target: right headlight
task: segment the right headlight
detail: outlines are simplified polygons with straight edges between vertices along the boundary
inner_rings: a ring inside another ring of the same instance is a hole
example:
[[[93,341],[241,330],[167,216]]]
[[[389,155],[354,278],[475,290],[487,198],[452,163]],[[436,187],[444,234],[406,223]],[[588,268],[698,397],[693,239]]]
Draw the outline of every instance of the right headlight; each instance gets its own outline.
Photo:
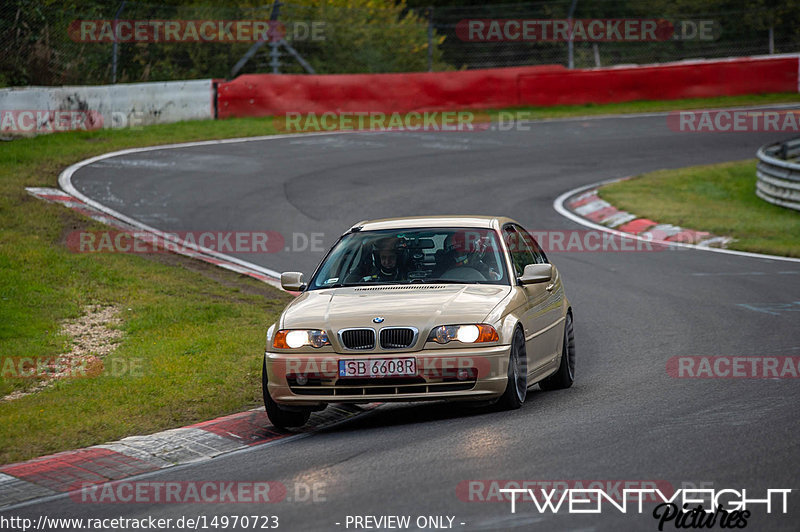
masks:
[[[467,324],[463,325],[444,325],[436,327],[432,330],[427,341],[434,341],[441,344],[445,344],[454,340],[469,344],[473,343],[494,342],[499,340],[499,336],[495,328],[490,325],[484,324]]]
[[[303,330],[297,329],[293,330],[281,329],[275,335],[273,341],[273,347],[284,349],[290,348],[294,349],[306,346],[310,346],[315,348],[319,348],[331,344],[326,332],[321,330]]]

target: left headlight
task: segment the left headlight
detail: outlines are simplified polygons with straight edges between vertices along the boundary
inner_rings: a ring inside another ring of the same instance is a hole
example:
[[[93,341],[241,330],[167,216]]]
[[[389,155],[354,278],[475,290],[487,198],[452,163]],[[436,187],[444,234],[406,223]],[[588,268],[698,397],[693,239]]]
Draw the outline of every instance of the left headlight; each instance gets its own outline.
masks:
[[[290,349],[294,349],[306,346],[310,346],[315,348],[319,348],[327,345],[331,345],[327,333],[321,330],[281,329],[275,335],[273,341],[273,348]]]
[[[431,331],[428,340],[438,342],[436,343],[445,344],[453,340],[457,340],[463,343],[472,343],[493,342],[499,340],[499,336],[495,328],[490,325],[484,324],[468,324],[464,325],[444,325],[436,327]]]

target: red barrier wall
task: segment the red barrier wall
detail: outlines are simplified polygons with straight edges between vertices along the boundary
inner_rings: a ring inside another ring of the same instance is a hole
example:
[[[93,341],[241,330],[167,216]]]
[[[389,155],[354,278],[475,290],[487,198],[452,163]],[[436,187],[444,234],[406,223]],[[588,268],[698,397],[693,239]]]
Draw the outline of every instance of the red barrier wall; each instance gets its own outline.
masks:
[[[505,107],[518,100],[517,81],[521,75],[550,72],[566,72],[564,66],[543,66],[436,73],[365,74],[329,75],[272,75],[268,74],[242,75],[231,81],[218,85],[218,117],[223,118],[233,116],[261,116],[294,112],[308,113],[369,111],[367,112],[403,112],[451,109],[492,108]]]
[[[617,68],[568,70],[561,66],[524,67],[435,73],[320,75],[245,75],[218,85],[218,117],[279,115],[289,112],[311,113],[340,112],[400,112],[457,109],[486,109],[526,105],[547,106],[564,104],[607,103],[640,100],[694,98],[759,93],[798,91],[798,56],[785,57],[743,58],[714,61],[703,61]]]
[[[546,73],[536,76],[520,75],[520,104],[542,106],[621,102],[639,100],[663,100],[689,98],[698,98],[763,93],[798,92],[798,56],[770,59],[745,58],[733,60],[619,68],[583,70],[575,70],[559,76]]]

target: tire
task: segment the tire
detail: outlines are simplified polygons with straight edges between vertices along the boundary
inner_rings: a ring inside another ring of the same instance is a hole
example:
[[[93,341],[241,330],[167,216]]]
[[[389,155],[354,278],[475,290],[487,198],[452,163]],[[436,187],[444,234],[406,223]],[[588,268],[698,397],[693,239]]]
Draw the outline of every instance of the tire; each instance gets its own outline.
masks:
[[[271,397],[268,390],[268,378],[266,368],[266,361],[264,361],[262,369],[262,389],[266,412],[270,421],[276,428],[283,429],[294,427],[299,427],[305,424],[310,417],[311,410],[298,409],[288,410],[283,408],[274,401]]]
[[[518,327],[514,333],[509,357],[508,378],[507,387],[497,403],[498,408],[502,410],[511,410],[520,408],[524,402],[527,394],[527,360],[524,335]]]
[[[568,313],[566,318],[561,361],[558,370],[552,375],[543,380],[539,384],[540,388],[547,391],[561,389],[565,389],[571,387],[574,381],[575,361],[575,349],[574,334],[572,320],[572,315]]]

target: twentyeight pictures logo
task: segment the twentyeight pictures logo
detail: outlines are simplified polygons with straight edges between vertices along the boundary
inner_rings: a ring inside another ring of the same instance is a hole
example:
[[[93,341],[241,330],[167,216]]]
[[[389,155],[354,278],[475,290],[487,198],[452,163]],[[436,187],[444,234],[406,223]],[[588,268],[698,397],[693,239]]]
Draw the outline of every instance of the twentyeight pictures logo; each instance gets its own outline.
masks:
[[[791,489],[769,489],[754,494],[746,489],[677,489],[671,494],[666,494],[658,487],[623,489],[620,497],[601,488],[570,488],[566,489],[513,487],[515,488],[501,488],[499,492],[511,495],[510,502],[511,514],[516,513],[520,497],[526,497],[537,512],[557,514],[561,511],[571,514],[601,514],[604,510],[621,513],[651,513],[650,508],[644,508],[646,502],[650,502],[654,496],[658,503],[652,510],[652,515],[658,522],[658,530],[663,531],[666,524],[671,524],[676,528],[711,528],[718,524],[722,528],[745,528],[754,508],[762,509],[767,514],[788,512],[788,499]]]

